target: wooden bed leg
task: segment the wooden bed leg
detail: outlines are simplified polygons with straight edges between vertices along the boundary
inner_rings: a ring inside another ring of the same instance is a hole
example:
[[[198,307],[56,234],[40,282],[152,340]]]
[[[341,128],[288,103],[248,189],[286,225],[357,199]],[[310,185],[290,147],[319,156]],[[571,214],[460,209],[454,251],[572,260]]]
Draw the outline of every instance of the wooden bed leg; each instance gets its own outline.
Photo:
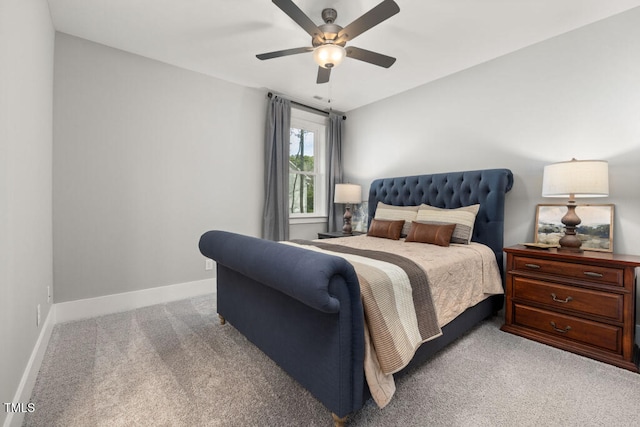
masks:
[[[221,325],[225,325],[226,324],[226,320],[225,319],[222,315],[218,314],[219,320]]]
[[[342,417],[343,418],[338,417],[335,413],[332,413],[332,417],[334,422],[334,427],[344,427],[347,420],[348,416]]]

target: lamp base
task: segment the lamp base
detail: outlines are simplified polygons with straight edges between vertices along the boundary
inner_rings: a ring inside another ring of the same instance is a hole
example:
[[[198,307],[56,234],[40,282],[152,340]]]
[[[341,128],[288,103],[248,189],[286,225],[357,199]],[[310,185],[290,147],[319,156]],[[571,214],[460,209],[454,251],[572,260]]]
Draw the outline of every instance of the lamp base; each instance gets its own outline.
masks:
[[[343,234],[347,235],[351,235],[352,234],[352,230],[351,221],[352,216],[349,205],[348,204],[345,208],[345,212],[343,216],[343,226],[342,230]]]
[[[557,251],[566,252],[581,253],[585,251],[581,247],[581,242],[578,238],[574,236],[576,238],[568,241],[564,238],[571,236],[569,235],[565,235],[560,240],[560,246]]]
[[[581,220],[577,215],[575,211],[576,205],[574,200],[570,200],[567,205],[567,212],[561,220],[561,221],[565,226],[565,234],[559,241],[560,246],[557,251],[578,253],[582,253],[581,244],[582,244],[581,240],[577,237],[576,230],[577,225],[581,224]]]

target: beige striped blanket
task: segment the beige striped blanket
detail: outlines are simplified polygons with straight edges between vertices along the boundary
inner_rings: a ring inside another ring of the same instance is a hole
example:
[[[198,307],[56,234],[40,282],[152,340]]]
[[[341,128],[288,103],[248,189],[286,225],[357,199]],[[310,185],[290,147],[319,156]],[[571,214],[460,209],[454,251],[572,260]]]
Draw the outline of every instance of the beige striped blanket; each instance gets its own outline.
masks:
[[[365,373],[373,398],[380,407],[384,407],[390,400],[395,390],[395,386],[392,374],[402,369],[409,363],[420,344],[442,335],[440,329],[426,273],[420,266],[410,259],[391,253],[309,241],[286,242],[313,250],[343,257],[352,264],[358,276],[365,317]]]

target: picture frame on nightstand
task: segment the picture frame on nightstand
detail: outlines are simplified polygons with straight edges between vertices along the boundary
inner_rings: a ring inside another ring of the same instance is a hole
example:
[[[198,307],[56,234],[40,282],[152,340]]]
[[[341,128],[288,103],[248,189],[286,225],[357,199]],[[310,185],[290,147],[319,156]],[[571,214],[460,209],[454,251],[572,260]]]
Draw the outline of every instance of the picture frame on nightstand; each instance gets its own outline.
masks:
[[[576,206],[576,213],[582,221],[576,228],[577,234],[582,242],[581,248],[588,251],[613,252],[614,204],[584,204]],[[536,214],[534,236],[534,243],[553,245],[558,245],[558,241],[564,234],[564,226],[561,221],[567,210],[567,206],[560,204],[537,204],[536,209]]]
[[[368,226],[368,201],[364,201],[359,204],[354,206],[353,211],[352,221],[353,231],[364,232],[366,233]]]

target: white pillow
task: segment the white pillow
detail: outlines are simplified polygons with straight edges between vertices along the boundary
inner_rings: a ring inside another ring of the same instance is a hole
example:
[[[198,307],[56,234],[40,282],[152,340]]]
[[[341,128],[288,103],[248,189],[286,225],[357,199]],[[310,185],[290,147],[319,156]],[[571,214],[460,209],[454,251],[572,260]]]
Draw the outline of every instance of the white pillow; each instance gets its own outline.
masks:
[[[436,224],[447,224],[455,223],[456,227],[451,238],[451,243],[456,243],[469,244],[473,234],[473,230],[476,216],[480,208],[479,204],[453,209],[444,209],[424,204],[419,206],[416,218],[417,222]]]
[[[415,221],[418,211],[418,206],[398,206],[388,205],[378,201],[374,218],[380,220],[404,220],[405,223],[401,232],[401,237],[406,237],[410,230],[412,221]]]

